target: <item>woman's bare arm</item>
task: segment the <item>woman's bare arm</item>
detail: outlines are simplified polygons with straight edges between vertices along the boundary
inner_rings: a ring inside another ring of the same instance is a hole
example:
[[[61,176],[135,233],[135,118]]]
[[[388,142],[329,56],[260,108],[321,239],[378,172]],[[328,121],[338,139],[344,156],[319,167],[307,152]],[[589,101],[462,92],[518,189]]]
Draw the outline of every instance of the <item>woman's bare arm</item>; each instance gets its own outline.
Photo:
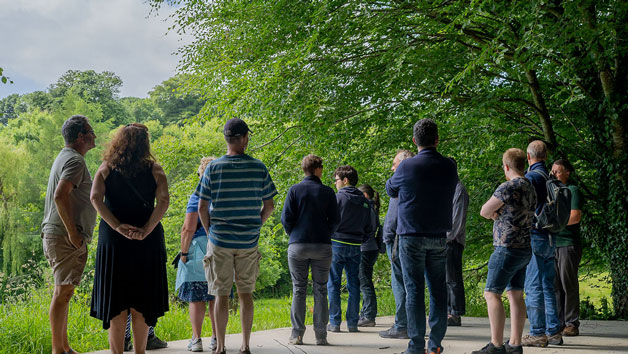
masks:
[[[181,253],[188,253],[190,245],[197,228],[198,220],[198,212],[188,212],[185,217],[181,232]],[[182,255],[181,259],[183,263],[187,263],[187,256]]]
[[[142,228],[142,235],[138,235],[133,238],[143,239],[153,231],[165,214],[169,205],[169,196],[167,179],[163,168],[158,164],[154,162],[152,170],[153,177],[154,177],[157,184],[156,193],[156,205],[149,219]]]

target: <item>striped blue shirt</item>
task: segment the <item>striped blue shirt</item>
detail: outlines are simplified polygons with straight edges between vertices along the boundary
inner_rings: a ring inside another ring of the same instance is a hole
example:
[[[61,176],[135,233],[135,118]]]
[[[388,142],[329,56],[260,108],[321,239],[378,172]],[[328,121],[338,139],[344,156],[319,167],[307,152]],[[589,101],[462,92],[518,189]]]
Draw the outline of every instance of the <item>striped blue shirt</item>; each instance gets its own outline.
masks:
[[[209,240],[219,247],[241,249],[252,248],[257,245],[262,223],[260,213],[262,205],[262,201],[271,199],[278,193],[266,167],[262,162],[243,153],[242,155],[226,155],[211,162],[205,170],[202,178],[195,192],[201,199],[210,201],[211,205],[210,212],[211,222]]]

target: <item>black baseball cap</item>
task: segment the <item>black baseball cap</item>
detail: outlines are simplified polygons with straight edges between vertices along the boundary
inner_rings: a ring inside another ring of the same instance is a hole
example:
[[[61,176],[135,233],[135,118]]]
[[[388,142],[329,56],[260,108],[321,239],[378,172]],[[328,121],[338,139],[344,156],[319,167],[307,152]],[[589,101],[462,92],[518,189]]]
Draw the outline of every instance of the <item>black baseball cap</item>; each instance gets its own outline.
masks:
[[[248,126],[242,119],[236,118],[232,118],[227,121],[224,126],[224,135],[228,137],[244,136],[249,132],[253,133],[248,127]]]

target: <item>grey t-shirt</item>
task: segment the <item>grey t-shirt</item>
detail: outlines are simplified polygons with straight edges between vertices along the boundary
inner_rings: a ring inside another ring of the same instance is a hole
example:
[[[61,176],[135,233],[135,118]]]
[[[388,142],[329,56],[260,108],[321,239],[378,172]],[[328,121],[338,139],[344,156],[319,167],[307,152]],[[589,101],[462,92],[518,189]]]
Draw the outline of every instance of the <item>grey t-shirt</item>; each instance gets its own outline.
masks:
[[[96,211],[93,207],[90,200],[90,195],[92,183],[91,176],[88,170],[83,156],[74,149],[65,147],[58,155],[51,168],[45,199],[44,219],[43,219],[41,232],[45,234],[67,235],[67,231],[59,215],[54,199],[55,191],[60,180],[63,179],[71,182],[75,186],[70,195],[70,201],[77,229],[88,242],[92,240],[92,235],[96,220]]]

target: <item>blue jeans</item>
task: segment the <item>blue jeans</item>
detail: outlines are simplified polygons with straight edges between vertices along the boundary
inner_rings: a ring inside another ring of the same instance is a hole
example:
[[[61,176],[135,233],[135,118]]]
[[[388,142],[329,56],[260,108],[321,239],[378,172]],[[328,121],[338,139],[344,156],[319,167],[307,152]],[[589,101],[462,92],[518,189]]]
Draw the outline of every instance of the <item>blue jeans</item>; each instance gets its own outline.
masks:
[[[346,313],[347,328],[357,328],[357,323],[359,318],[360,286],[359,282],[360,246],[348,245],[332,241],[332,261],[330,269],[329,279],[327,285],[329,301],[329,323],[338,327],[342,321],[341,316],[340,293],[342,273],[343,269],[345,270],[349,295]]]
[[[525,286],[526,270],[531,258],[531,248],[517,249],[500,246],[496,246],[488,262],[488,270],[485,291],[491,292],[502,295],[504,291],[523,291]]]
[[[424,294],[426,280],[430,295],[430,303],[429,324],[431,329],[428,344],[428,352],[437,352],[438,347],[442,349],[441,343],[447,329],[447,302],[446,279],[446,238],[417,237],[409,236],[401,236],[399,240],[399,252],[406,292],[407,332],[410,339],[406,353],[413,354],[423,354],[425,349],[425,336],[426,328]]]
[[[555,242],[550,243],[548,236],[536,233],[532,231],[531,238],[532,256],[526,272],[525,286],[527,314],[530,324],[530,335],[535,336],[539,336],[544,334],[553,335],[560,332],[560,323],[558,317],[557,302],[554,288],[555,272]]]
[[[406,331],[407,326],[406,303],[406,294],[401,265],[399,257],[398,244],[397,245],[397,249],[395,253],[395,257],[393,259],[393,250],[394,244],[390,243],[386,245],[387,254],[390,260],[391,268],[391,285],[395,301],[396,309],[394,326],[396,329]]]

